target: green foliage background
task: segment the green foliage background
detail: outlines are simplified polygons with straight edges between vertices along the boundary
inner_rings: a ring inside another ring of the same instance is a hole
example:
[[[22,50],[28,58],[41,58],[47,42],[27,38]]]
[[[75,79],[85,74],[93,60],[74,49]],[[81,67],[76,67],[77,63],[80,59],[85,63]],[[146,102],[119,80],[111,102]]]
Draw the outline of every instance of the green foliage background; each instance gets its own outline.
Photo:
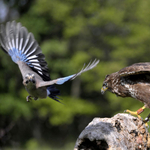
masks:
[[[65,150],[73,149],[77,137],[87,124],[95,117],[110,117],[117,113],[121,113],[126,109],[136,110],[144,105],[143,104],[131,98],[123,98],[117,97],[108,91],[105,95],[101,95],[100,91],[105,75],[115,72],[128,65],[138,62],[148,62],[150,59],[150,1],[125,0],[83,0],[35,0],[31,1],[27,0],[8,0],[2,2],[8,10],[2,20],[2,13],[0,16],[0,23],[4,23],[11,20],[15,20],[22,23],[29,31],[33,33],[41,48],[46,57],[52,79],[69,75],[75,73],[81,69],[84,63],[87,63],[95,58],[100,59],[98,66],[92,70],[85,73],[76,79],[58,87],[61,91],[61,97],[63,104],[58,103],[49,98],[41,100],[34,101],[27,103],[25,98],[28,94],[25,90],[22,84],[22,78],[17,65],[13,63],[10,57],[1,50],[0,53],[0,138],[0,147],[8,149],[14,148],[31,149],[53,149]],[[150,110],[146,110],[142,115],[144,119],[148,114]]]

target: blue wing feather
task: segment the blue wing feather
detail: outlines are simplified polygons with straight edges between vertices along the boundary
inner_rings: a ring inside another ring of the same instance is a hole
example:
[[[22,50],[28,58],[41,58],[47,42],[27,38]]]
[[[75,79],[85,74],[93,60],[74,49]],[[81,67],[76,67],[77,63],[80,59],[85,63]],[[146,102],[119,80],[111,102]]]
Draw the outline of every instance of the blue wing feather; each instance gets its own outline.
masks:
[[[71,80],[74,75],[71,75],[66,77],[60,78],[59,78],[56,84],[60,85],[70,80],[70,78]]]

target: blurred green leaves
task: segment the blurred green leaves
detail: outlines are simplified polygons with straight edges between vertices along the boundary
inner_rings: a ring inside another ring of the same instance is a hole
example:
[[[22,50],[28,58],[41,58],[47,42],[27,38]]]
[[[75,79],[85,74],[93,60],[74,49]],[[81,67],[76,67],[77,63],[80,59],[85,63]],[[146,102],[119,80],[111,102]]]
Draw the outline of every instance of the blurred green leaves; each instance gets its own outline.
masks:
[[[12,96],[13,95],[7,94],[0,94],[0,114],[4,116],[6,115],[7,117],[9,114],[13,121],[14,119],[15,121],[21,117],[29,118],[33,117],[32,116],[31,110],[32,112],[30,105],[28,105],[28,103],[21,98]]]
[[[41,46],[42,50],[45,55],[49,55],[51,58],[54,54],[55,55],[58,57],[60,55],[62,57],[66,56],[67,52],[68,52],[67,43],[66,41],[60,41],[57,39],[52,39],[52,40],[50,39],[48,40],[43,42]]]
[[[39,115],[41,117],[49,116],[49,120],[52,125],[57,125],[68,124],[73,123],[73,119],[75,115],[89,115],[96,114],[96,113],[98,110],[97,106],[96,106],[92,103],[85,100],[72,98],[68,96],[68,97],[63,96],[64,102],[61,99],[62,104],[60,103],[56,103],[56,102],[51,100],[48,98],[44,100],[37,101],[33,103],[33,107],[38,109]]]

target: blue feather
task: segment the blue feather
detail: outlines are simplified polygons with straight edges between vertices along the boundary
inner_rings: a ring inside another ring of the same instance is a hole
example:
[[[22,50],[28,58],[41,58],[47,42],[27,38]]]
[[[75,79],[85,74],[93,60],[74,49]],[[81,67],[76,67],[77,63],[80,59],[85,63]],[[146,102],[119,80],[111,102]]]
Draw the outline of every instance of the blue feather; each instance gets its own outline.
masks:
[[[60,77],[56,83],[57,84],[61,85],[62,84],[71,79],[74,75],[72,75],[65,77],[61,78]]]
[[[24,54],[19,50],[15,48],[11,49],[10,49],[8,53],[11,57],[14,62],[17,63],[19,61],[21,61],[26,62],[27,60],[27,58],[25,54]]]
[[[14,62],[17,63],[18,61],[22,61],[26,63],[28,66],[33,67],[34,67],[30,61],[28,59],[25,54],[22,53],[22,51],[15,48],[11,49],[10,49],[8,53],[11,57]]]
[[[57,89],[56,89],[54,85],[50,85],[52,86],[47,87],[47,95],[51,98],[58,102],[61,102],[57,99],[61,99],[60,98],[56,96],[59,95],[60,95],[60,91]]]

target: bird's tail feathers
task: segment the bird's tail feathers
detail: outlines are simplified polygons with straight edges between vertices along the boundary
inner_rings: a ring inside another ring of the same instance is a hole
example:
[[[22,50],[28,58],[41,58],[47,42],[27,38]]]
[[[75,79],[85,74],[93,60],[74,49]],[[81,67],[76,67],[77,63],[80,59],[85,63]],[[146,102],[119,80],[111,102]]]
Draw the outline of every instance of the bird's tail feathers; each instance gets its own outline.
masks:
[[[54,100],[61,103],[59,100],[60,98],[56,96],[59,95],[60,95],[60,91],[53,85],[49,85],[51,86],[47,87],[48,92],[48,96]]]

